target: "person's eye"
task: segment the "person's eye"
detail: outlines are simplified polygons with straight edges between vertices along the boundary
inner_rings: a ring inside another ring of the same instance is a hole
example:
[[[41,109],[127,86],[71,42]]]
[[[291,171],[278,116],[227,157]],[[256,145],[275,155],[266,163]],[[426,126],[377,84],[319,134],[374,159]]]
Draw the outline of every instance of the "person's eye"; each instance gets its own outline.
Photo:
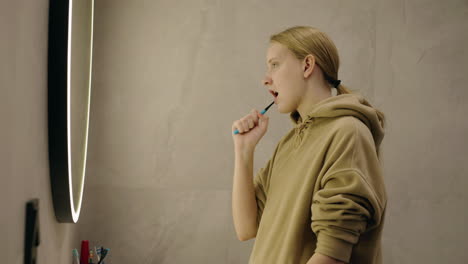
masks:
[[[272,66],[277,65],[277,63],[272,63]]]

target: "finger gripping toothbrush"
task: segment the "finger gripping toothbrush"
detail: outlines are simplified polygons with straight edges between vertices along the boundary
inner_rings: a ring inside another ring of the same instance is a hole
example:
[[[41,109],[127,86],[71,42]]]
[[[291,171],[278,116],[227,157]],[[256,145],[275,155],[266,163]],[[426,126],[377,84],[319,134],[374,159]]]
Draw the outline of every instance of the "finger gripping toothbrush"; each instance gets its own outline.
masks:
[[[270,107],[274,104],[274,100],[272,103],[263,110],[261,112],[262,115],[266,113]],[[234,134],[239,134],[239,132],[237,128],[234,132]]]

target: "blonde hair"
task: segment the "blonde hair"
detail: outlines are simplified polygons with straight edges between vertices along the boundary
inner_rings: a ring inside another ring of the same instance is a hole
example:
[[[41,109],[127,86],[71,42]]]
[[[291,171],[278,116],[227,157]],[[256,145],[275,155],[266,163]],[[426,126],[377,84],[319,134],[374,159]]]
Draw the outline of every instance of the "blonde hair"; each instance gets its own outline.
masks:
[[[313,55],[316,63],[320,68],[324,74],[324,78],[330,83],[334,83],[338,80],[339,58],[338,51],[335,45],[326,33],[322,32],[316,28],[309,26],[294,26],[274,35],[270,36],[270,42],[276,42],[285,46],[294,54],[297,59],[302,60],[309,54]],[[337,87],[337,94],[351,94],[354,92],[340,83]],[[385,127],[385,117],[384,113],[369,104],[369,106],[375,109],[383,127]]]

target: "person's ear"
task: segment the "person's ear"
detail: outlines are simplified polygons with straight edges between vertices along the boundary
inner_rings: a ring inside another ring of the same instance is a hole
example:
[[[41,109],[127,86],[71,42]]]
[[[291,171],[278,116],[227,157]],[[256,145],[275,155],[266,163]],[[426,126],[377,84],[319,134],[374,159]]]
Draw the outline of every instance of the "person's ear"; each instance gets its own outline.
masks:
[[[310,54],[306,56],[303,61],[303,65],[304,77],[307,78],[312,74],[315,64],[315,59],[313,55]]]

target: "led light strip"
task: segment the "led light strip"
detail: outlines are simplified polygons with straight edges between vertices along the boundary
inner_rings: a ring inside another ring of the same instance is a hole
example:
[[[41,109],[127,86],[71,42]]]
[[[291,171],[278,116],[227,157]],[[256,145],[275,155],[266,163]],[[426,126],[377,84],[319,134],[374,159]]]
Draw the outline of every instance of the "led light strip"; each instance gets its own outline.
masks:
[[[89,81],[88,84],[88,97],[87,110],[86,129],[85,140],[84,155],[82,175],[80,185],[80,196],[78,200],[77,209],[75,210],[72,176],[71,147],[71,104],[70,100],[71,90],[71,54],[72,32],[72,11],[73,1],[70,0],[69,7],[68,36],[67,66],[67,143],[68,165],[69,193],[70,206],[74,224],[78,221],[80,214],[84,189],[87,154],[89,124],[89,122],[91,89],[93,46],[94,11],[94,0],[91,0],[91,30],[90,53]]]

